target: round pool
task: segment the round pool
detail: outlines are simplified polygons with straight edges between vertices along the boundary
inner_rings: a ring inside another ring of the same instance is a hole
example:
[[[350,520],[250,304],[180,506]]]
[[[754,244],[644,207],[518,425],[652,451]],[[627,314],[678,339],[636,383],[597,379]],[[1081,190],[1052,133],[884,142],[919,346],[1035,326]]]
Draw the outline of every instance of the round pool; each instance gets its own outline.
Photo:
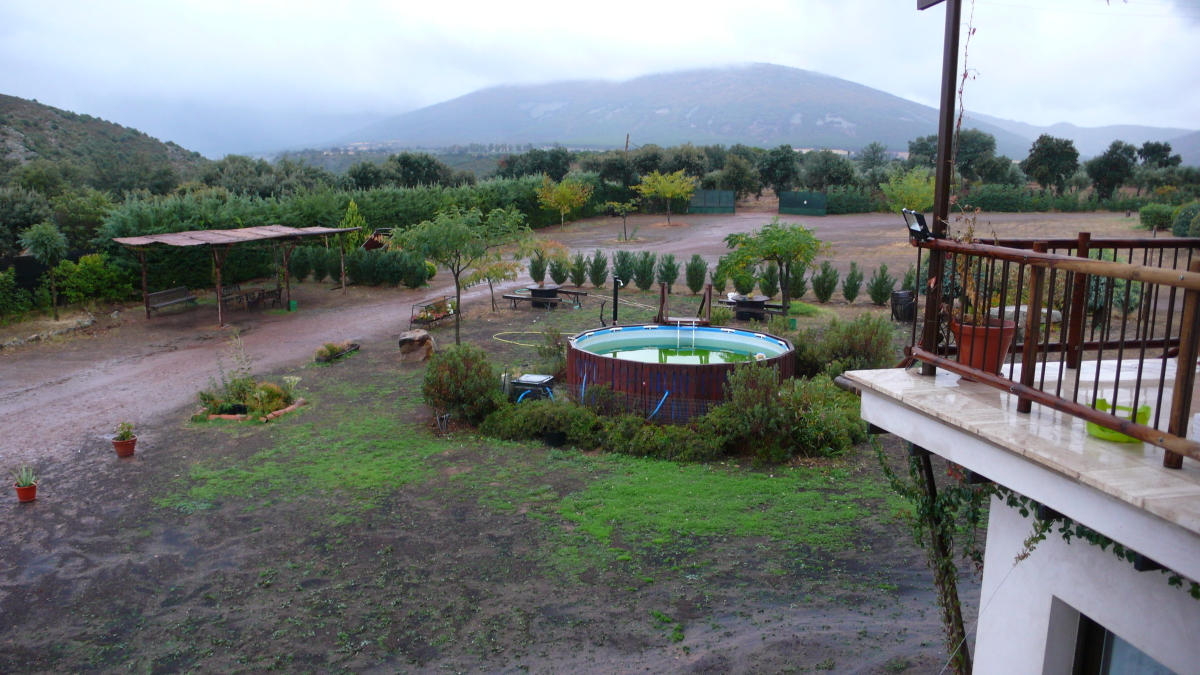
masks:
[[[570,338],[567,350],[567,383],[580,391],[597,384],[607,385],[613,390],[654,400],[719,401],[725,399],[724,385],[729,373],[740,363],[751,361],[765,362],[778,368],[782,378],[794,371],[794,347],[786,340],[769,334],[724,327],[698,327],[649,324],[603,328],[584,332]]]

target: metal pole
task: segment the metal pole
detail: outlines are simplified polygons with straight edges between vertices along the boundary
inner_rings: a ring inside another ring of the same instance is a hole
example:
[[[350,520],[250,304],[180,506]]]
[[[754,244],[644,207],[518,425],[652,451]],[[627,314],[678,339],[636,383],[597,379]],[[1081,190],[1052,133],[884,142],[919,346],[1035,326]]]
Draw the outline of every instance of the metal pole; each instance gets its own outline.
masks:
[[[961,15],[961,0],[946,0],[946,11],[940,108],[939,115],[937,157],[935,168],[935,197],[932,228],[934,234],[943,235],[947,232],[950,204],[950,184],[953,178],[953,141],[955,117],[955,97],[958,74],[958,58]],[[931,352],[937,350],[941,299],[941,281],[944,264],[944,252],[934,250],[930,252],[927,295],[922,345]],[[937,369],[927,363],[922,365],[922,375],[934,375]]]
[[[612,322],[614,326],[617,325],[618,319],[618,304],[619,288],[623,285],[623,281],[614,276],[613,281],[612,316]]]
[[[1085,309],[1088,278],[1087,274],[1075,273],[1071,299],[1070,318],[1068,329],[1066,360],[1066,367],[1072,369],[1078,369],[1082,359],[1082,349],[1084,328],[1086,317]],[[1090,233],[1086,232],[1078,232],[1077,256],[1086,259],[1090,257]]]

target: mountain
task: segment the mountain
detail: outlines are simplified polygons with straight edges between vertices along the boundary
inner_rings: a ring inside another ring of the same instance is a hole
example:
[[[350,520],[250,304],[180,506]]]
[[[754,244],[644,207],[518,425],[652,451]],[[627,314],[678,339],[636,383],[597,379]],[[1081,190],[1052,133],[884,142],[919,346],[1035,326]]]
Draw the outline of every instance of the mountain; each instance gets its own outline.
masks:
[[[340,143],[389,144],[408,147],[437,147],[475,142],[547,144],[557,142],[570,147],[610,148],[623,146],[627,133],[634,144],[747,144],[770,148],[787,142],[796,148],[819,147],[856,150],[876,140],[902,152],[910,139],[936,133],[937,110],[866,86],[816,72],[769,64],[752,65],[650,75],[623,82],[576,81],[539,85],[493,87],[383,120],[342,138]],[[986,122],[972,119],[966,125],[995,135],[999,152],[1018,159],[1026,156],[1030,143],[1024,136]]]
[[[1140,147],[1145,141],[1171,142],[1172,146],[1176,146],[1176,139],[1189,134],[1195,135],[1191,130],[1179,128],[1166,128],[1132,125],[1115,125],[1099,127],[1079,127],[1069,123],[1060,123],[1049,126],[1040,126],[998,118],[978,113],[968,112],[967,117],[1000,128],[1027,139],[1028,143],[1021,156],[1028,154],[1028,147],[1039,135],[1044,134],[1072,140],[1084,159],[1101,154],[1115,140],[1122,140]],[[1187,162],[1185,157],[1185,163],[1194,164],[1199,162]]]
[[[79,114],[32,101],[0,94],[0,173],[12,166],[24,164],[39,158],[55,161],[68,160],[91,178],[89,182],[106,190],[119,187],[139,173],[149,174],[164,166],[169,166],[179,178],[184,179],[209,160],[170,141],[164,143],[140,131],[84,114]]]
[[[1172,152],[1182,155],[1184,164],[1191,166],[1200,166],[1200,131],[1196,131],[1189,134],[1171,140]]]

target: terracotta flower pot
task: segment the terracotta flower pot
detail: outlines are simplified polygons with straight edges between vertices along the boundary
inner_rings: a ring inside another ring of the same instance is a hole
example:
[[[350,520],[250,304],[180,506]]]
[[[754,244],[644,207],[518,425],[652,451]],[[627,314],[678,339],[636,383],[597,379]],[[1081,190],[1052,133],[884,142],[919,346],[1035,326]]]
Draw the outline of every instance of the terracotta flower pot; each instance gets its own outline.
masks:
[[[121,441],[113,439],[112,443],[118,457],[123,458],[132,456],[135,451],[135,446],[138,438],[135,435],[131,440]]]
[[[14,484],[18,499],[19,502],[31,502],[36,500],[37,483],[24,487]]]
[[[987,325],[961,324],[952,319],[950,326],[958,344],[958,359],[960,363],[993,374],[998,374],[1013,342],[1017,326],[1015,321],[990,318]]]

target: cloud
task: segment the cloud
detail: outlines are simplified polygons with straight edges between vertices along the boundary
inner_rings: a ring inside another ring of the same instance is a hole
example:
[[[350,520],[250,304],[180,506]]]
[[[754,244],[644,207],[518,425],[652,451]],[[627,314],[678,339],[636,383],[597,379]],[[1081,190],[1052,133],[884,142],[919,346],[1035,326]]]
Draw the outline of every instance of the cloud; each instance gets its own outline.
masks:
[[[210,154],[265,149],[337,137],[358,121],[394,114],[494,85],[581,79],[625,79],[655,72],[749,62],[770,62],[828,73],[927,104],[937,105],[943,7],[917,12],[909,1],[749,0],[732,9],[728,3],[695,2],[682,11],[677,3],[618,0],[603,4],[444,2],[231,0],[171,2],[42,0],[0,5],[0,91],[106,117]],[[1062,0],[1049,9],[1030,0],[977,1],[969,63],[979,74],[966,90],[969,109],[1037,124],[1066,121],[1085,126],[1119,123],[1195,127],[1200,115],[1200,73],[1188,65],[1200,62],[1196,6],[1183,0],[1156,4]]]

